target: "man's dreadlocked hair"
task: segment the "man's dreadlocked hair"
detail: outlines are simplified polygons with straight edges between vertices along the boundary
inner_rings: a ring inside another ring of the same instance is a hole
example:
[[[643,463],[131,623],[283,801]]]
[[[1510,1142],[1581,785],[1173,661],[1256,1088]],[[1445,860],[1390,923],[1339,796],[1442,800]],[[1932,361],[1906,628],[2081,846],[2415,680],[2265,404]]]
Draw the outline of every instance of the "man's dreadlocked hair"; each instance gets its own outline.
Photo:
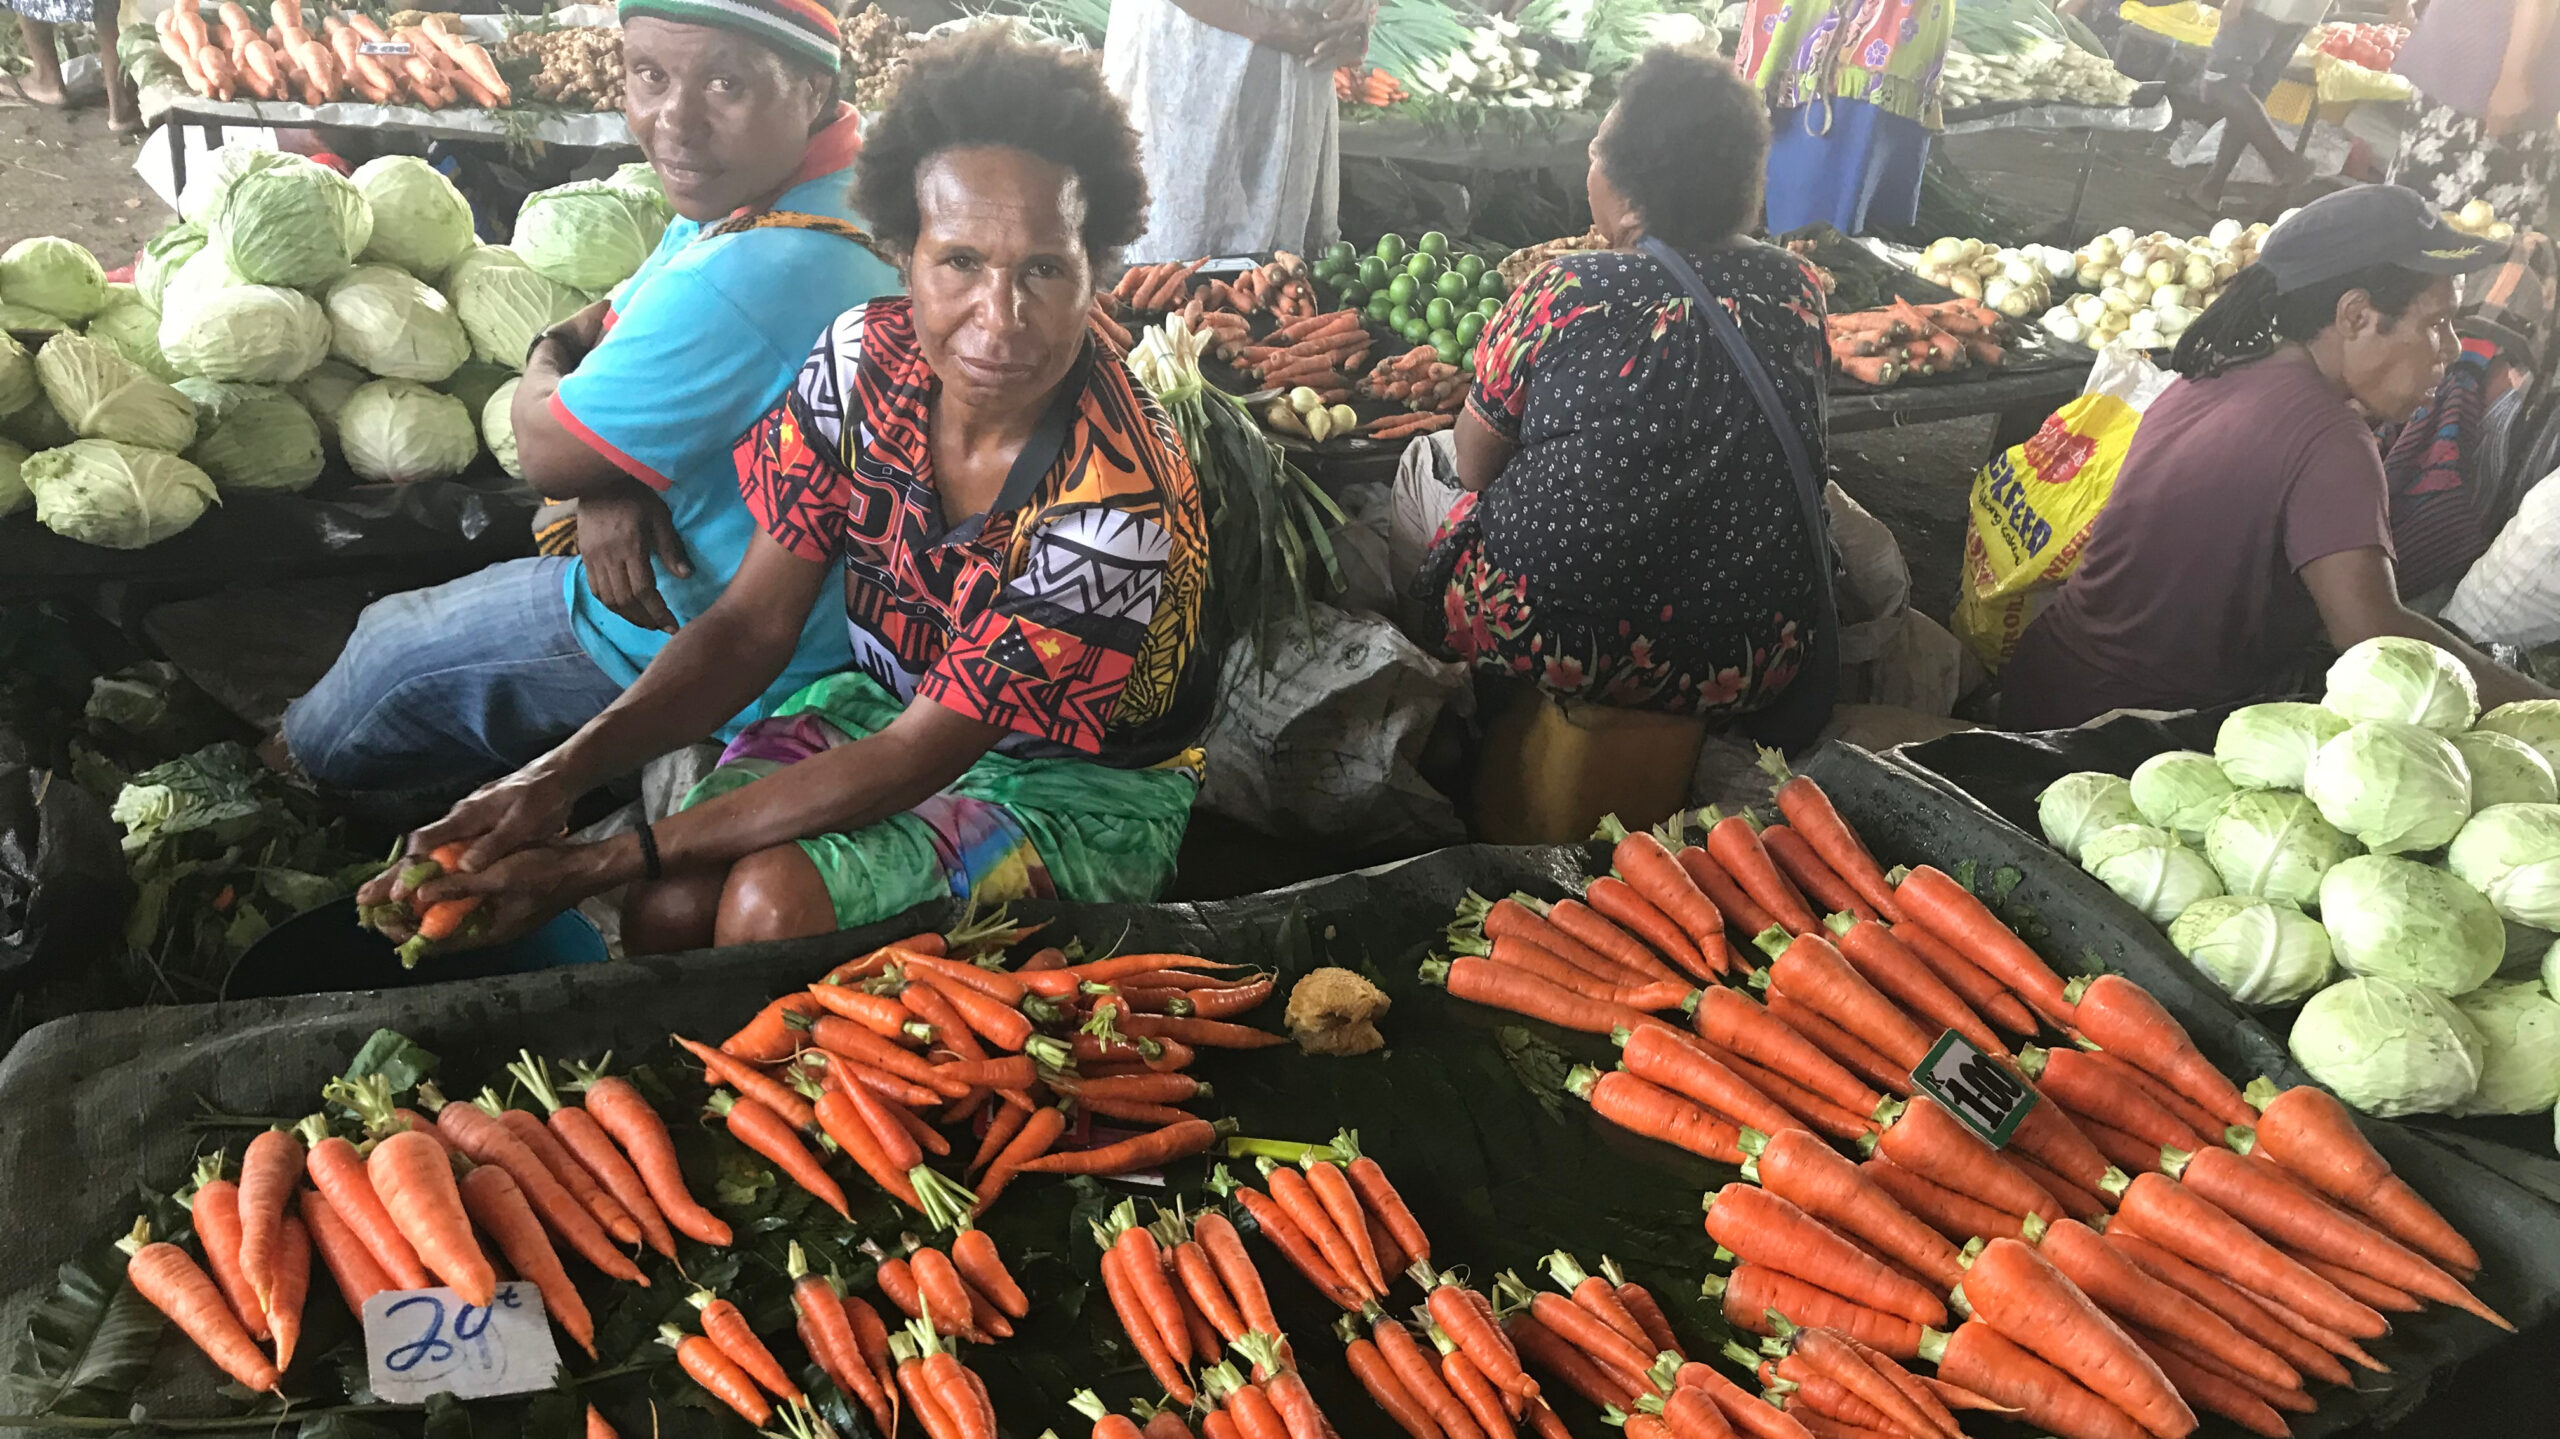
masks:
[[[2389,326],[2435,283],[2436,277],[2392,265],[2373,266],[2289,292],[2279,291],[2274,275],[2261,263],[2242,268],[2219,298],[2182,334],[2172,357],[2172,369],[2185,377],[2208,378],[2271,352],[2279,341],[2310,341],[2335,322],[2338,304],[2348,293],[2363,290]]]

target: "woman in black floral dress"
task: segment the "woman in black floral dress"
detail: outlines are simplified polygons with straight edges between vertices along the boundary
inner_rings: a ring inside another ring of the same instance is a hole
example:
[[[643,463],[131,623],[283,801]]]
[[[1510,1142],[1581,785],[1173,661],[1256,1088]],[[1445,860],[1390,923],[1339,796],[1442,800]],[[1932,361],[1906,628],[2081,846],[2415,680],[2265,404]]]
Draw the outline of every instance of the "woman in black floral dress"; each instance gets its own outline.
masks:
[[[1631,70],[1592,147],[1588,185],[1596,222],[1614,248],[1562,257],[1528,276],[1481,336],[1475,385],[1454,433],[1460,497],[1436,537],[1421,582],[1440,602],[1446,649],[1478,670],[1531,680],[1555,697],[1724,720],[1767,707],[1794,677],[1806,653],[1815,606],[1810,539],[1778,435],[1670,272],[1633,248],[1648,234],[1675,246],[1736,316],[1818,466],[1824,456],[1825,319],[1820,285],[1796,256],[1743,236],[1757,217],[1768,126],[1758,98],[1723,60],[1702,51],[1658,48]]]

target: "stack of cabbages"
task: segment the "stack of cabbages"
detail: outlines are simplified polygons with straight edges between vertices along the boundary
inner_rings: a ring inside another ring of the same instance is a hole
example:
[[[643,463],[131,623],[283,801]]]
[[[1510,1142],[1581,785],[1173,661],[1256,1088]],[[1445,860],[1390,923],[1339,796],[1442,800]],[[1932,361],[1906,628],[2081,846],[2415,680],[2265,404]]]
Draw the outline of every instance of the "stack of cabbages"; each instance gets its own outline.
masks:
[[[2238,709],[2220,726],[2213,755],[2181,750],[2154,756],[2126,779],[2098,772],[2067,775],[2039,796],[2045,837],[2167,932],[2172,944],[2236,1000],[2258,1006],[2302,1005],[2289,1035],[2293,1055],[2318,1081],[2367,1113],[2512,1114],[2551,1110],[2560,1097],[2560,822],[2560,701],[2521,701],[2479,715],[2473,676],[2449,654],[2426,642],[2390,636],[2355,645],[2332,665],[2322,703],[2269,703]]]
[[[184,530],[224,493],[302,490],[321,476],[332,449],[362,481],[402,483],[460,475],[485,447],[511,476],[518,473],[508,407],[533,338],[629,277],[654,249],[671,215],[647,165],[534,194],[521,209],[513,247],[478,244],[469,204],[448,179],[420,158],[382,157],[345,177],[301,156],[235,146],[218,152],[181,197],[182,219],[145,248],[130,285],[112,284],[85,248],[51,236],[23,241],[0,256],[0,328],[49,333],[34,355],[0,333],[0,516],[33,503],[39,521],[74,540],[137,549]]]

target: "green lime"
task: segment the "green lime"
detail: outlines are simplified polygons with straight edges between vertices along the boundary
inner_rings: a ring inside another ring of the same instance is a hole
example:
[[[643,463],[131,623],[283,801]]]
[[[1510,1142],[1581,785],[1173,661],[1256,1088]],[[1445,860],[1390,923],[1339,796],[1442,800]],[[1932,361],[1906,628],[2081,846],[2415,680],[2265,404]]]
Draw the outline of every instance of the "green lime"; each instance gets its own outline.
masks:
[[[1455,366],[1462,364],[1465,357],[1465,351],[1453,335],[1435,337],[1432,342],[1439,363]]]
[[[1375,256],[1367,256],[1359,260],[1356,271],[1359,282],[1373,290],[1385,284],[1388,277],[1388,266],[1382,258]]]
[[[1455,334],[1462,343],[1472,344],[1482,332],[1488,317],[1477,311],[1470,310],[1456,316]]]
[[[1435,230],[1423,233],[1415,247],[1422,252],[1438,256],[1445,256],[1449,248],[1449,240],[1445,233]]]
[[[1391,294],[1382,290],[1371,295],[1366,306],[1366,313],[1370,320],[1383,322],[1388,319],[1394,308],[1394,302]]]
[[[1450,302],[1444,298],[1432,298],[1424,309],[1425,317],[1434,330],[1447,330],[1453,325],[1455,312]]]
[[[1451,271],[1441,275],[1436,282],[1436,294],[1453,302],[1467,299],[1474,290],[1464,275]]]
[[[1371,292],[1367,287],[1354,283],[1341,288],[1338,307],[1354,309],[1362,307],[1369,299]]]
[[[1391,326],[1400,327],[1415,316],[1410,304],[1405,302],[1398,302],[1391,305],[1388,320]]]
[[[1409,257],[1404,267],[1407,274],[1422,282],[1428,283],[1435,280],[1445,268],[1437,257],[1426,253],[1417,253]]]
[[[1487,271],[1475,281],[1475,293],[1482,298],[1502,299],[1508,295],[1510,287],[1497,271]]]
[[[1479,300],[1476,308],[1477,312],[1489,320],[1498,316],[1504,302],[1499,298],[1487,297]]]
[[[1346,241],[1338,241],[1327,247],[1324,258],[1330,264],[1338,268],[1350,265],[1355,261],[1357,253],[1354,247]]]
[[[1420,287],[1414,279],[1407,275],[1397,275],[1390,280],[1387,287],[1387,292],[1398,305],[1410,304],[1420,293]]]
[[[1468,278],[1471,283],[1477,281],[1486,270],[1485,260],[1479,255],[1471,253],[1459,255],[1452,267]]]
[[[1393,264],[1403,259],[1407,252],[1406,243],[1401,236],[1391,232],[1380,236],[1375,249],[1375,256],[1388,264]]]

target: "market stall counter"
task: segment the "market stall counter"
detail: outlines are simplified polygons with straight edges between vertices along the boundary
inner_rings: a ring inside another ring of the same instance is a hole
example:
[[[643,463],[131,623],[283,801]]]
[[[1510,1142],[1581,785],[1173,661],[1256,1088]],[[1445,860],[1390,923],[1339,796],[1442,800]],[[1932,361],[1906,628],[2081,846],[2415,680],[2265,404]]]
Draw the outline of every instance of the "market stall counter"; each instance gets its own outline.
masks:
[[[18,1219],[0,1265],[10,1324],[35,1326],[18,1362],[19,1426],[46,1433],[127,1425],[131,1409],[190,1432],[267,1429],[293,1413],[224,1419],[240,1407],[120,1283],[122,1259],[108,1244],[140,1209],[166,1226],[188,1222],[162,1199],[211,1144],[231,1144],[311,1109],[323,1080],[351,1069],[403,1092],[428,1073],[443,1094],[528,1102],[523,1084],[602,1057],[667,1124],[682,1180],[735,1226],[726,1245],[685,1242],[682,1282],[594,1288],[597,1360],[534,1398],[400,1409],[373,1400],[350,1322],[317,1293],[292,1381],[306,1433],[569,1433],[585,1400],[623,1433],[744,1433],[651,1342],[663,1322],[683,1341],[697,1324],[683,1291],[695,1284],[739,1304],[745,1324],[793,1356],[792,1251],[869,1302],[892,1303],[903,1230],[932,1243],[929,1226],[862,1183],[843,1221],[709,1125],[694,1122],[703,1087],[664,1039],[670,1030],[713,1040],[767,1011],[731,1045],[790,1028],[765,1002],[823,973],[931,972],[926,951],[873,948],[953,917],[919,913],[872,932],[398,991],[77,1016],[34,1030],[1,1065],[0,1191]],[[1094,1235],[1153,1205],[1170,1241],[1224,1206],[1216,1175],[1279,1192],[1293,1160],[1321,1167],[1350,1136],[1403,1196],[1437,1270],[1454,1270],[1505,1306],[1584,1269],[1641,1284],[1663,1311],[1664,1332],[1701,1362],[1742,1333],[1699,1294],[1720,1239],[1760,1248],[1718,1215],[1762,1191],[1727,1188],[1701,1232],[1699,1194],[1736,1178],[1733,1165],[1639,1138],[1582,1112],[1622,1053],[1607,1033],[1569,1031],[1440,993],[1464,977],[1420,962],[1449,945],[1451,913],[1473,895],[1570,893],[1613,861],[1594,850],[1472,847],[1239,900],[1191,906],[1022,906],[1011,947],[1068,946],[1087,968],[1104,955],[1211,956],[1276,972],[1280,988],[1233,1019],[1272,1029],[1283,992],[1325,965],[1333,994],[1378,993],[1360,1012],[1386,1046],[1349,1055],[1202,1048],[1194,1071],[1227,1137],[1222,1155],[1166,1162],[1115,1183],[1021,1175],[982,1223],[1026,1294],[1009,1339],[966,1346],[1002,1435],[1082,1431],[1064,1401],[1090,1386],[1113,1411],[1159,1390],[1124,1326]],[[2014,828],[1908,765],[1835,745],[1804,765],[1883,862],[1934,862],[1967,874],[2066,971],[2106,968],[2146,987],[2227,1075],[2297,1079],[2272,1037],[2216,998],[2112,898]],[[2501,1349],[2495,1329],[2446,1309],[2399,1316],[2358,1385],[2316,1389],[2317,1410],[2289,1416],[2291,1433],[2311,1439],[2404,1413],[2451,1364],[2537,1362],[2560,1306],[2560,1223],[2549,1161],[2494,1153],[2398,1124],[2363,1126],[2390,1166],[2479,1247],[2479,1294],[2531,1333]],[[1254,1257],[1311,1397],[1350,1439],[1393,1433],[1327,1331],[1339,1314],[1299,1273],[1343,1272],[1271,1249],[1271,1198],[1257,1189],[1241,1199]],[[2482,1413],[2451,1392],[2417,1414],[2425,1432],[2531,1432],[2534,1412]],[[1599,1414],[1533,1352],[1567,1434],[1599,1435]],[[863,1433],[866,1421],[811,1368],[794,1373],[842,1433]],[[1293,994],[1291,1028],[1329,1037],[1342,1031]],[[1391,1309],[1422,1297],[1389,1278]]]

